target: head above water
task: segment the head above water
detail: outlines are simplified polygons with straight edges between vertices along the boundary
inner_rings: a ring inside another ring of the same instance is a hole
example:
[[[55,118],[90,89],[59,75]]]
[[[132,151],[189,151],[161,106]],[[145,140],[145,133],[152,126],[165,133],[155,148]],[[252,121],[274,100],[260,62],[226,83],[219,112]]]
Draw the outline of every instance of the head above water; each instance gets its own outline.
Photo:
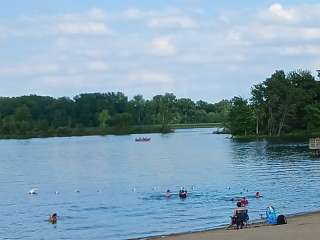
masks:
[[[241,207],[242,203],[241,205],[241,202],[237,202],[237,207]]]
[[[169,189],[165,192],[170,193],[171,191]]]

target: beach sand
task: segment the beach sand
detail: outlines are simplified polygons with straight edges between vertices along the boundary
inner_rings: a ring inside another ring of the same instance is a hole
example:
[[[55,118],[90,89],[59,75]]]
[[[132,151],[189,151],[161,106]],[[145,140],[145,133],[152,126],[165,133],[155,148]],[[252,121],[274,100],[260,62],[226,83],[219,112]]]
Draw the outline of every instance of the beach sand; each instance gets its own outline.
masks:
[[[231,230],[219,229],[193,233],[178,234],[162,237],[155,237],[150,239],[181,240],[223,240],[228,240],[232,239],[241,240],[320,240],[320,212],[315,213],[311,213],[287,218],[288,224],[284,225],[277,225],[255,224],[250,225],[249,227],[241,230]]]

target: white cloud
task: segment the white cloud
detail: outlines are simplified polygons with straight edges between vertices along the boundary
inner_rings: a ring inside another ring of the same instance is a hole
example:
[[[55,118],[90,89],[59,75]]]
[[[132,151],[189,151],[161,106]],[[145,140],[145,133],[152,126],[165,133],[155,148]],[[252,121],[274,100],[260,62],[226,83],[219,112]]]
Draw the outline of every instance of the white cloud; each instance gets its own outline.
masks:
[[[173,43],[173,41],[172,37],[168,36],[162,36],[152,40],[151,47],[152,48],[151,51],[153,55],[160,56],[171,56],[176,54],[176,49]]]
[[[202,11],[196,13],[187,7],[150,9],[131,8],[120,12],[115,11],[111,12],[101,8],[93,8],[82,12],[48,16],[25,16],[14,21],[0,23],[0,49],[2,56],[0,60],[0,81],[4,92],[6,82],[23,81],[30,81],[30,89],[50,91],[61,92],[65,94],[84,91],[122,90],[126,92],[134,89],[150,96],[155,92],[172,90],[178,94],[182,92],[192,93],[197,85],[197,96],[202,90],[211,95],[227,97],[237,91],[244,92],[250,88],[251,82],[264,80],[274,69],[287,68],[292,69],[306,66],[311,69],[319,63],[320,46],[320,4],[306,5],[281,5],[276,3],[267,7],[250,11],[226,9],[219,14],[214,14],[204,7]],[[222,93],[223,86],[228,86],[230,91]],[[178,84],[184,83],[185,89],[177,88]],[[25,86],[21,86],[20,92],[24,91]],[[220,91],[213,87],[218,84]],[[209,86],[205,90],[200,86]],[[17,91],[13,85],[12,91]]]
[[[154,10],[153,11],[147,10],[143,10],[136,8],[130,8],[125,10],[123,14],[125,19],[138,21],[137,20],[143,21],[147,26],[152,28],[175,29],[189,29],[196,28],[197,24],[193,18],[184,14],[180,11],[176,9]]]
[[[47,63],[24,63],[22,64],[17,64],[9,66],[0,66],[0,77],[28,77],[32,76],[50,74],[58,72],[61,69],[59,65],[55,64]]]
[[[103,10],[99,8],[93,8],[89,10],[88,13],[89,16],[96,20],[105,20],[107,16],[106,12]]]
[[[92,8],[87,11],[79,13],[73,13],[58,15],[45,15],[23,16],[17,19],[17,21],[12,21],[8,23],[4,27],[0,27],[2,37],[10,38],[11,37],[18,37],[22,38],[26,37],[37,38],[41,38],[50,36],[72,35],[76,34],[83,35],[99,35],[112,34],[111,30],[107,23],[106,13],[101,9],[96,8]]]
[[[137,20],[142,18],[145,17],[146,14],[141,10],[136,8],[128,8],[130,9],[126,9],[123,14],[126,19],[133,20]]]
[[[314,26],[318,26],[318,22],[320,21],[320,17],[319,13],[320,9],[320,4],[304,4],[288,6],[284,6],[278,3],[273,3],[268,9],[264,9],[260,11],[259,18],[264,21],[273,23],[271,22],[282,24],[280,25],[287,24],[299,25],[303,24],[307,27]]]
[[[283,48],[280,49],[280,52],[284,55],[294,56],[301,55],[309,55],[320,56],[320,45],[298,45],[296,46],[290,46]]]
[[[137,71],[129,73],[127,78],[129,81],[141,83],[146,84],[165,84],[169,83],[173,81],[173,78],[169,75],[165,73],[160,72],[143,70],[144,71]]]
[[[150,19],[148,24],[150,27],[161,28],[183,28],[181,29],[195,28],[196,26],[195,22],[189,17],[185,16],[164,16],[162,17],[155,17]]]
[[[109,65],[107,63],[100,61],[94,61],[96,62],[91,62],[87,65],[89,70],[99,72],[104,72],[109,70]]]
[[[106,34],[110,33],[105,23],[99,22],[63,22],[65,23],[61,23],[57,24],[56,29],[58,34],[62,33],[63,34]]]
[[[297,16],[295,9],[284,9],[282,5],[278,3],[273,3],[269,8],[269,12],[274,19],[278,20],[291,21],[296,20]]]

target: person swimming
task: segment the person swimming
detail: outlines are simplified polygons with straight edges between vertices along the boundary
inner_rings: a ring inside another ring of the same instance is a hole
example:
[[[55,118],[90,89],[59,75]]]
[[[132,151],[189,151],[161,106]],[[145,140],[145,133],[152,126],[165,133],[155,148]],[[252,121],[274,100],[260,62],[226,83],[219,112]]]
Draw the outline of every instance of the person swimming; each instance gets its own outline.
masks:
[[[54,224],[56,224],[58,219],[57,214],[58,213],[52,213],[54,214],[50,215],[49,219],[49,223]]]
[[[179,196],[182,200],[183,199],[187,197],[187,191],[183,189],[182,188],[179,192]]]
[[[167,197],[168,198],[172,196],[172,194],[170,190],[168,189],[165,193],[165,197]]]
[[[257,193],[256,191],[255,197],[257,198],[261,198],[262,196],[259,191]]]

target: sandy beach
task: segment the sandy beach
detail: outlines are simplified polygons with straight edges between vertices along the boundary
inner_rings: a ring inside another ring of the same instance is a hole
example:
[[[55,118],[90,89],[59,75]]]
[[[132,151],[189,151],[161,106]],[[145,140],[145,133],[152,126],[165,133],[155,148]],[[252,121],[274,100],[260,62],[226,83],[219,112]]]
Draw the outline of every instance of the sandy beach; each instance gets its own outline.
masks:
[[[284,240],[320,240],[320,212],[316,213],[311,213],[297,216],[293,216],[288,218],[288,224],[284,225],[276,225],[254,224],[250,225],[248,228],[240,230],[231,230],[219,229],[193,233],[178,234],[167,236],[150,238],[154,240],[156,239],[177,240],[210,240],[214,239],[221,240],[228,240],[232,239],[243,240],[275,240],[279,239]]]

